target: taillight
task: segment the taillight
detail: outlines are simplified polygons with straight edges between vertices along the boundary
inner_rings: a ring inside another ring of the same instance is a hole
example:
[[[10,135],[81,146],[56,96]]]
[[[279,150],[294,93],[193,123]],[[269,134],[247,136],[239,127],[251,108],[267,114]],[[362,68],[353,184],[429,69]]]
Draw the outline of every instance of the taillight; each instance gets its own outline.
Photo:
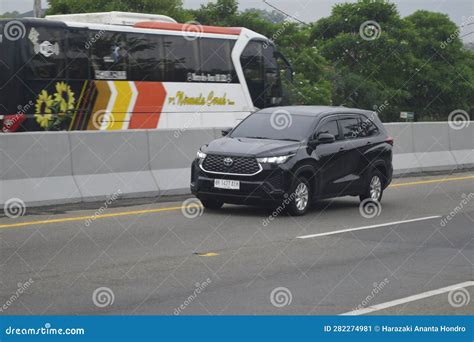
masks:
[[[394,142],[394,138],[390,136],[388,136],[386,140],[386,142],[393,146]]]

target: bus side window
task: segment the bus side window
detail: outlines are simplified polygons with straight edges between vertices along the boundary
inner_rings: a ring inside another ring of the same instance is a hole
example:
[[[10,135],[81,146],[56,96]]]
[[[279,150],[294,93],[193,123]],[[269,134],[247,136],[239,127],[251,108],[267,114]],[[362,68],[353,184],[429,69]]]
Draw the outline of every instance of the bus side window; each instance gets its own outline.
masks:
[[[124,80],[128,78],[127,71],[127,65],[126,60],[127,50],[124,41],[123,33],[108,32],[104,31],[95,31],[93,30],[89,32],[89,41],[93,42],[91,45],[91,59],[94,71],[95,79],[120,79]]]
[[[205,75],[220,76],[216,82],[237,82],[235,70],[232,61],[231,55],[234,42],[225,39],[205,38],[199,39],[200,47],[200,66],[198,71]]]
[[[275,49],[273,45],[263,44],[264,70],[265,99],[265,106],[267,107],[274,106],[280,104],[282,99],[281,82],[278,65],[275,55]]]
[[[166,71],[165,80],[172,82],[186,82],[188,78],[188,73],[194,73],[197,71],[199,64],[199,49],[197,40],[189,40],[182,36],[164,36],[165,59],[166,67]]]
[[[242,54],[240,59],[246,81],[254,106],[258,108],[264,108],[265,106],[264,82],[263,59],[262,46],[261,42],[251,41],[247,45]]]
[[[152,82],[164,81],[165,66],[164,57],[163,39],[160,35],[146,34],[137,34],[127,33],[126,35],[127,43],[129,47],[128,51],[129,71],[130,75],[128,79],[136,81],[154,81]]]
[[[88,35],[88,31],[84,30],[70,29],[68,33],[68,49],[66,54],[68,67],[67,68],[68,79],[87,80],[91,78],[90,71],[90,67],[88,50],[90,49],[90,44]]]
[[[23,45],[26,50],[26,55],[22,59],[26,61],[28,70],[26,73],[28,79],[64,79],[66,72],[66,59],[65,52],[67,51],[66,42],[66,31],[63,29],[37,26],[31,28],[38,33],[36,44],[25,44]]]

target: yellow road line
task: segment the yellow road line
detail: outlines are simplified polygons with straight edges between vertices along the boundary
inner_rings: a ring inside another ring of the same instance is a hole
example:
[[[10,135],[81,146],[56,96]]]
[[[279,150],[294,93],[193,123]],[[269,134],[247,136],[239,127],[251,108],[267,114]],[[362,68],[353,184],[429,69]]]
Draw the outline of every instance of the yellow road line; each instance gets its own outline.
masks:
[[[470,179],[474,179],[474,176],[466,176],[464,177],[459,177],[445,178],[428,180],[411,182],[403,183],[398,183],[392,184],[388,187],[390,188],[401,187],[405,186],[418,185],[424,184],[441,183],[449,182],[454,181],[466,180]]]
[[[177,206],[173,207],[169,207],[153,209],[132,211],[112,213],[108,214],[73,217],[67,218],[21,222],[17,223],[0,225],[0,229],[40,225],[86,220],[88,219],[93,220],[116,217],[126,216],[155,213],[161,212],[181,210],[185,206]],[[392,188],[424,184],[441,183],[456,181],[474,179],[474,176],[466,176],[462,177],[457,177],[436,179],[403,183],[393,184],[388,187]]]
[[[98,215],[74,217],[66,218],[45,220],[33,221],[22,222],[13,224],[8,224],[0,225],[0,229],[3,228],[10,228],[28,226],[33,225],[59,223],[75,221],[88,220],[95,220],[114,217],[124,216],[145,214],[161,212],[170,211],[181,210],[185,206],[178,206],[176,207],[170,207],[153,209],[122,212],[106,214]]]
[[[217,256],[220,254],[213,252],[208,252],[204,253],[194,253],[197,255],[203,257],[210,257]]]

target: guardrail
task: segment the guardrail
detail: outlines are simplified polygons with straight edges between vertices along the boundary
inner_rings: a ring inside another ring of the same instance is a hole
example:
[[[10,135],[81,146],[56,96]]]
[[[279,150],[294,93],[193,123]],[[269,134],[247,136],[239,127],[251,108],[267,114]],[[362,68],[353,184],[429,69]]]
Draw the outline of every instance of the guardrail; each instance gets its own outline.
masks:
[[[167,130],[137,130],[106,132],[79,131],[69,132],[41,132],[6,134],[0,135],[0,205],[4,205],[9,199],[18,198],[30,206],[99,201],[105,200],[115,193],[119,191],[122,198],[154,197],[189,193],[190,165],[199,147],[213,139],[221,136],[220,129]],[[454,129],[446,122],[436,123],[397,123],[385,124],[389,132],[395,139],[394,152],[394,176],[401,176],[434,171],[454,172],[460,170],[474,168],[474,121],[460,129]]]

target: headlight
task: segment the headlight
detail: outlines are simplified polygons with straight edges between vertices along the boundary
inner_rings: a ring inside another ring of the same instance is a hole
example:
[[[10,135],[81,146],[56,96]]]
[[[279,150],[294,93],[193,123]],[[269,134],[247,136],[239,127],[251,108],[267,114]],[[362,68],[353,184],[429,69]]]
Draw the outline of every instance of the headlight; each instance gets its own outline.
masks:
[[[203,152],[200,150],[198,150],[197,153],[197,158],[201,159],[202,160],[206,158],[207,154]]]
[[[260,163],[279,164],[285,163],[289,158],[293,156],[293,153],[292,155],[278,156],[273,157],[269,157],[257,158],[257,161]]]

